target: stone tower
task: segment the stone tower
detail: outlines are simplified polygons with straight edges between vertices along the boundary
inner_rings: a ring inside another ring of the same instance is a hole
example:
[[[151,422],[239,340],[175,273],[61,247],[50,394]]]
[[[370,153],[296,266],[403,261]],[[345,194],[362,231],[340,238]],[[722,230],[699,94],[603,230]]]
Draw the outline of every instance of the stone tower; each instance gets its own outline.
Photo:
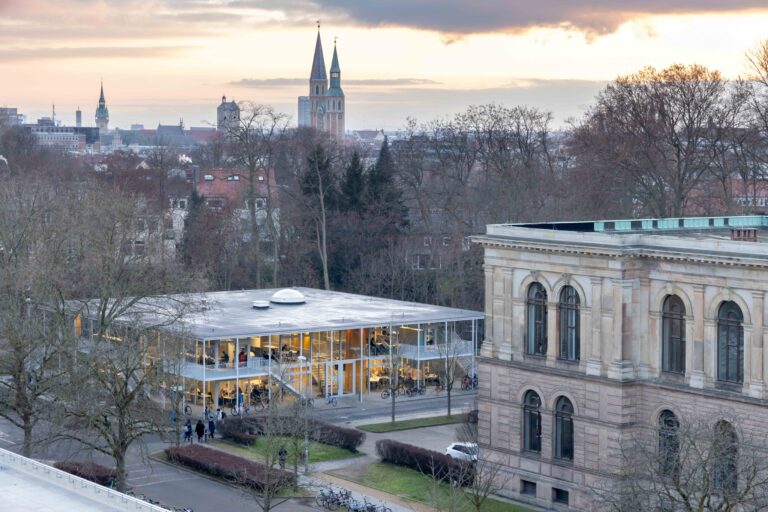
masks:
[[[109,113],[105,100],[103,88],[103,83],[102,81],[100,95],[96,112],[95,117],[96,125],[99,129],[99,133],[105,133],[108,131],[109,117]]]
[[[332,136],[338,140],[342,140],[345,132],[345,118],[344,93],[341,87],[340,78],[341,73],[337,53],[336,45],[334,42],[334,49],[330,73],[330,86],[326,94],[326,129]]]
[[[328,87],[328,83],[321,40],[319,26],[317,36],[310,77],[310,91],[309,95],[310,107],[310,120],[311,126],[319,130],[325,130],[325,94]]]
[[[326,71],[319,26],[318,31],[310,76],[308,97],[299,97],[299,125],[312,127],[329,133],[338,140],[343,139],[345,131],[345,98],[341,85],[339,60],[335,43],[330,75],[330,88]]]

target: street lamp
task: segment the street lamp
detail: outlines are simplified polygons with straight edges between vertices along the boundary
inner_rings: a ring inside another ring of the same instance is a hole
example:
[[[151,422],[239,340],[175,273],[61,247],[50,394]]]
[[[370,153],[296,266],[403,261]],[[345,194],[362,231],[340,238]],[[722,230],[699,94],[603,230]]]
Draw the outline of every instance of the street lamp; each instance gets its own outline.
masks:
[[[307,376],[304,373],[303,367],[305,362],[307,363],[307,373],[309,373],[309,363],[307,357],[301,355],[296,358],[300,363],[300,372],[302,380],[301,387],[303,397],[304,417],[304,471],[305,475],[309,474],[309,449],[308,426],[308,413],[309,399],[304,389],[304,382]],[[311,389],[311,381],[307,387]]]

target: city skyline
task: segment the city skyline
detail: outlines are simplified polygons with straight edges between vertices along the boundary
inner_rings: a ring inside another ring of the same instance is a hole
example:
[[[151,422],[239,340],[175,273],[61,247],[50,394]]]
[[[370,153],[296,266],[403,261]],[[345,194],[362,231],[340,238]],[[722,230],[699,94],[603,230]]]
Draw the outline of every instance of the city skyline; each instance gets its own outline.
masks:
[[[768,22],[768,7],[757,1],[730,2],[727,8],[710,1],[678,2],[672,11],[659,2],[622,2],[621,9],[599,0],[578,3],[568,8],[559,8],[550,0],[533,7],[521,2],[492,0],[473,2],[470,10],[460,2],[387,2],[391,9],[385,11],[381,3],[303,0],[287,4],[268,1],[172,1],[158,0],[100,1],[7,0],[0,7],[0,75],[6,77],[0,104],[17,107],[31,120],[49,114],[53,103],[62,122],[74,125],[76,107],[81,107],[89,126],[97,105],[99,81],[102,77],[112,125],[124,128],[136,123],[151,127],[184,119],[187,126],[214,125],[219,97],[270,104],[296,118],[295,97],[305,92],[316,34],[315,19],[322,19],[322,33],[329,42],[336,36],[343,58],[349,129],[403,127],[410,116],[425,121],[452,114],[477,103],[527,104],[554,111],[556,128],[563,125],[566,118],[580,115],[606,81],[649,65],[664,67],[675,62],[704,64],[733,78],[746,72],[744,54],[766,36],[762,29]]]

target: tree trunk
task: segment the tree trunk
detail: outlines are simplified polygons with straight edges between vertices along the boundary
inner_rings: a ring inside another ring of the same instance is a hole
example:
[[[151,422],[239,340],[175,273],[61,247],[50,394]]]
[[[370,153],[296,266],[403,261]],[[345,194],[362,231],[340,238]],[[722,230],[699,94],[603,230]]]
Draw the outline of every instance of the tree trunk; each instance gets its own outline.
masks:
[[[452,386],[446,386],[447,406],[447,414],[449,418],[451,415],[452,410],[451,409],[452,403],[451,399],[452,395]]]
[[[118,450],[113,454],[115,462],[116,476],[115,483],[115,487],[117,491],[124,492],[127,488],[127,476],[125,464],[125,455],[124,451]]]
[[[393,423],[395,422],[396,404],[395,390],[390,387],[391,409],[391,422]]]
[[[22,454],[26,457],[31,457],[32,452],[33,432],[33,428],[31,420],[29,416],[25,415],[23,419],[23,436]]]

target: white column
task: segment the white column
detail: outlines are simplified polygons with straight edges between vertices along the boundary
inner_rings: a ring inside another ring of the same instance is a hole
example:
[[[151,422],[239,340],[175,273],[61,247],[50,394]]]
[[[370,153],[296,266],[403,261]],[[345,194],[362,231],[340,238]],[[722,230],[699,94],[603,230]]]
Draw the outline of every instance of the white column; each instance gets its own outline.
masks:
[[[497,344],[496,337],[493,331],[494,324],[493,320],[494,310],[493,272],[491,267],[485,266],[484,270],[485,282],[485,305],[486,331],[485,333],[486,341],[483,345],[483,356],[488,357],[492,357],[498,353],[499,347]]]

